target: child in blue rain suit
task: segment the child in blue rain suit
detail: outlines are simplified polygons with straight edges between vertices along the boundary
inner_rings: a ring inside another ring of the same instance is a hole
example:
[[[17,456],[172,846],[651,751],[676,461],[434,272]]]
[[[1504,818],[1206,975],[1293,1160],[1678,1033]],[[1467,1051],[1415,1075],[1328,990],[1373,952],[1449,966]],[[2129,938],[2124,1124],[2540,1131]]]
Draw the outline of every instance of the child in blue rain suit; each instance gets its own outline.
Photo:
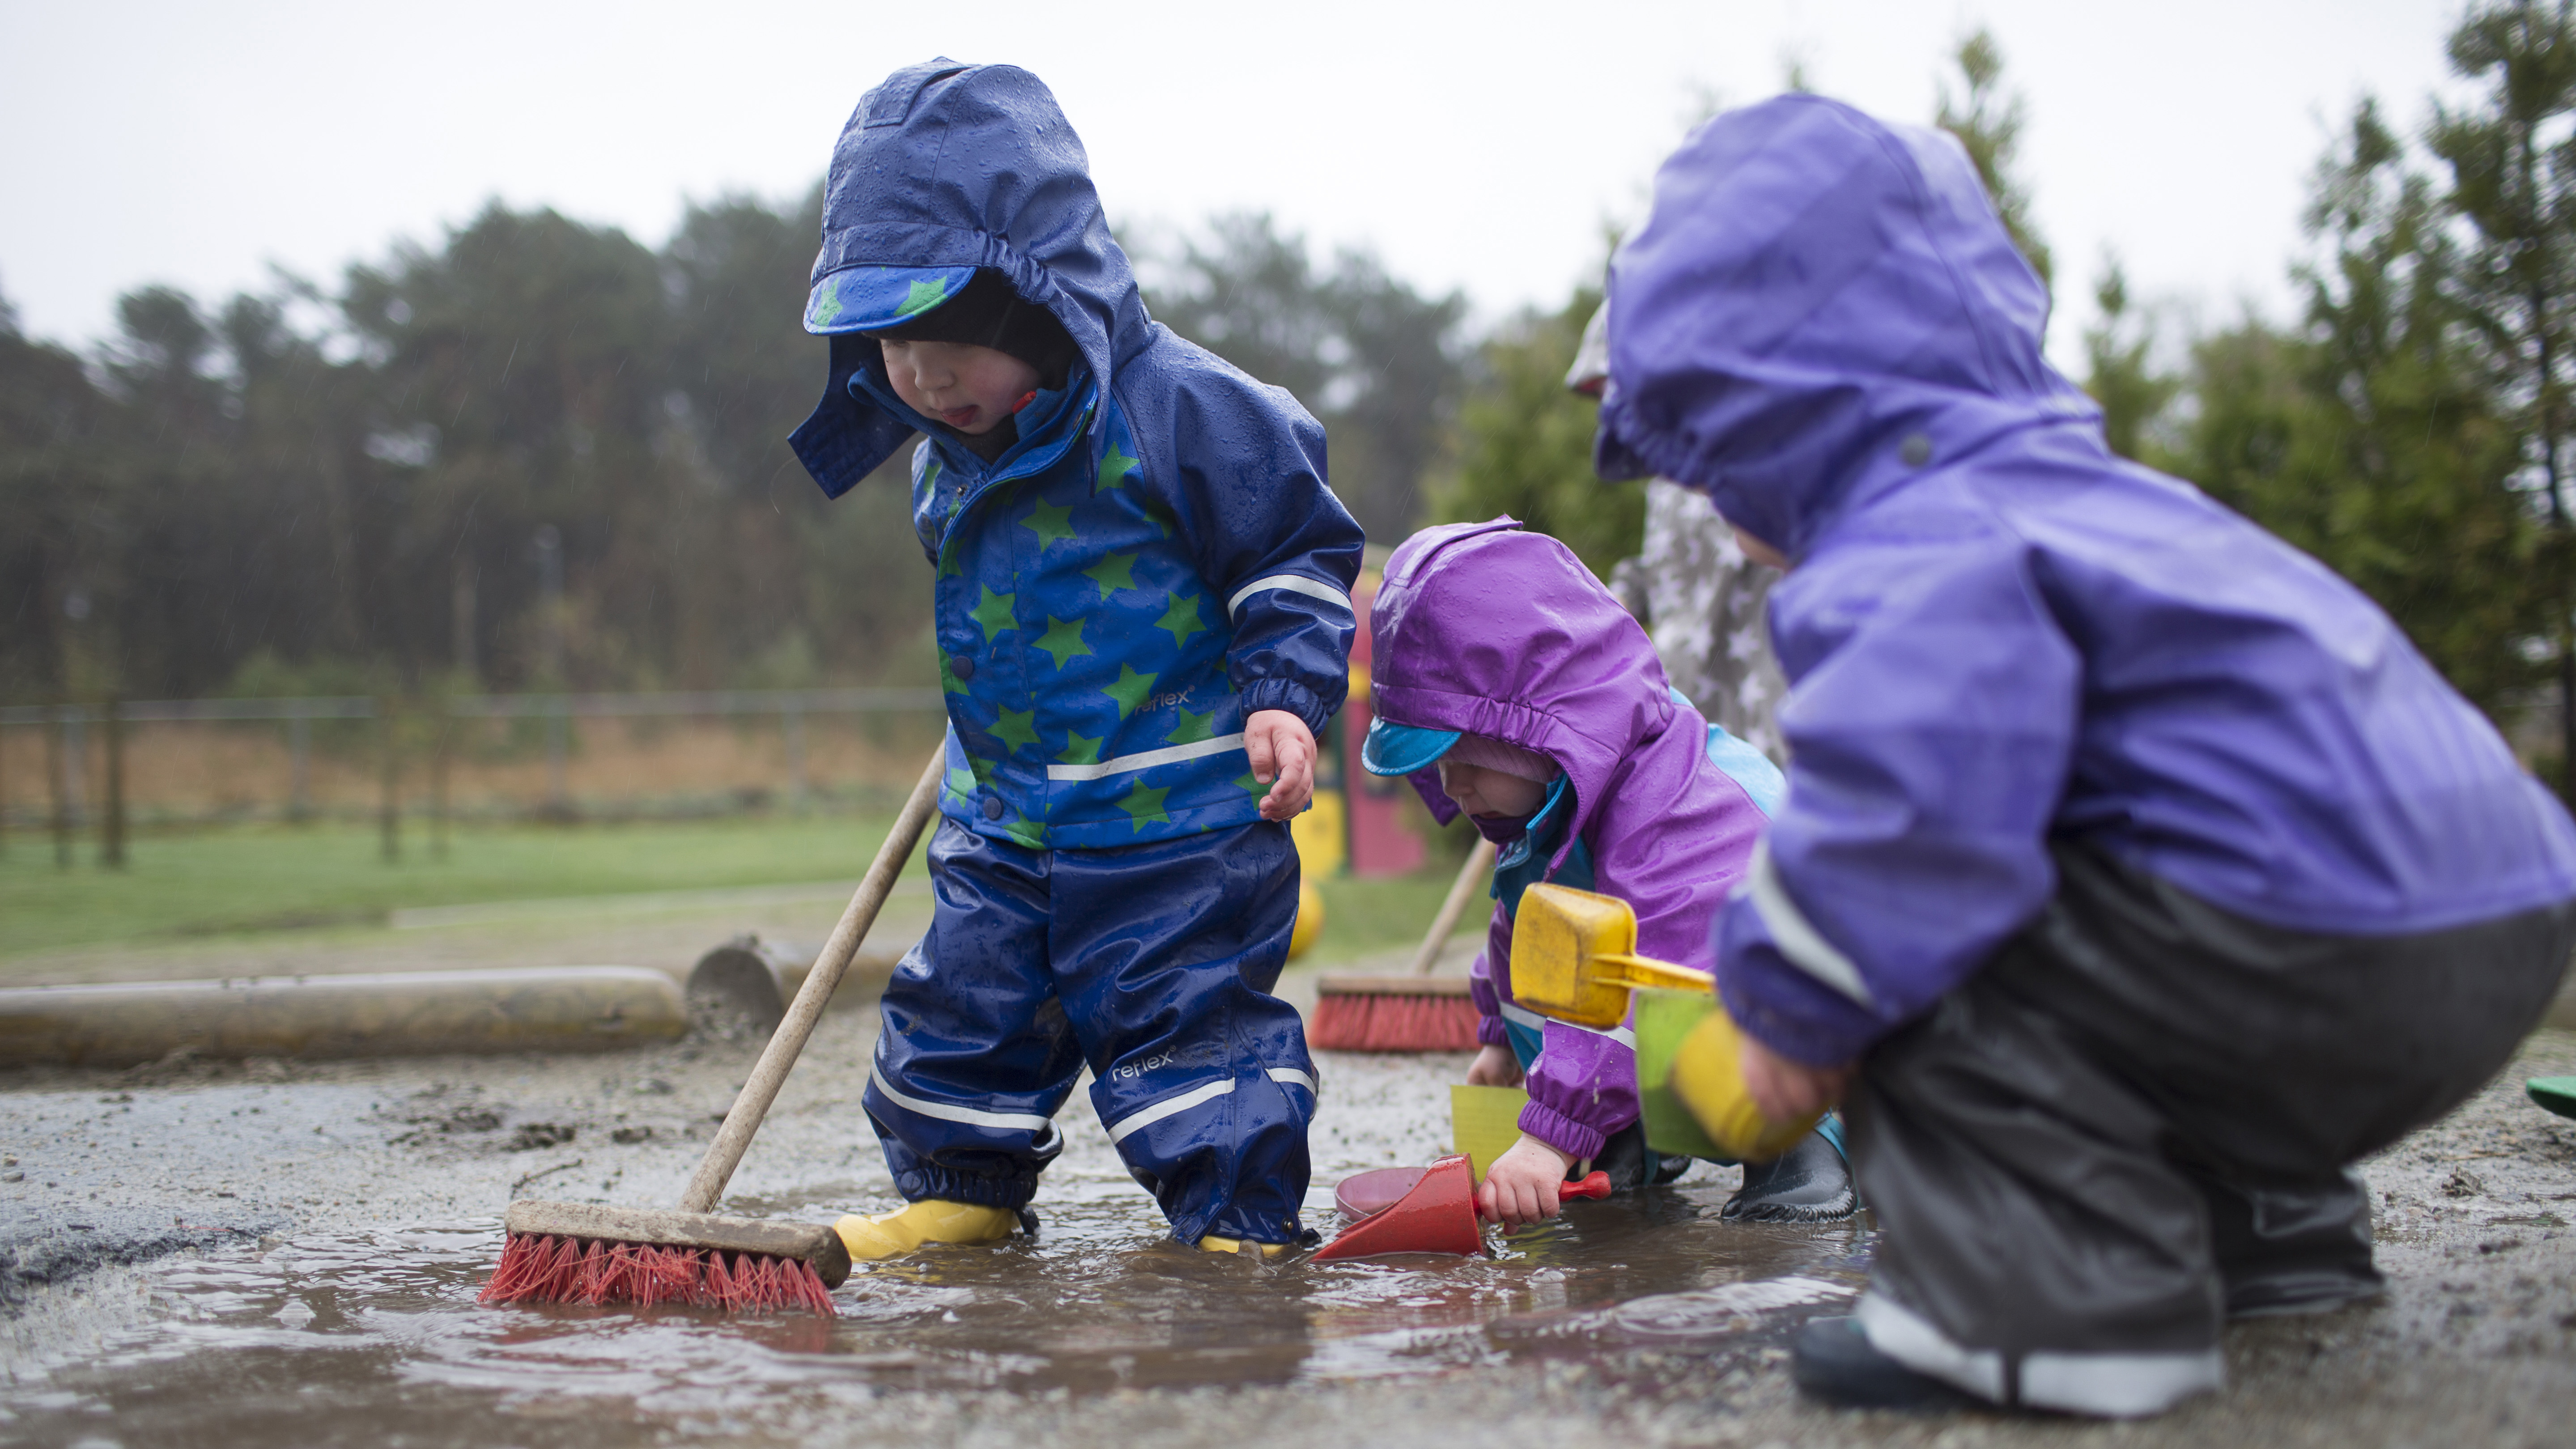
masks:
[[[1048,90],[1026,71],[939,60],[898,71],[865,96],[835,148],[805,326],[831,340],[829,385],[791,444],[827,495],[843,494],[913,434],[914,526],[935,569],[935,627],[950,721],[941,819],[929,848],[935,918],[889,982],[865,1104],[907,1209],[838,1225],[855,1258],[1007,1236],[1063,1142],[1053,1120],[1087,1062],[1097,1116],[1180,1240],[1213,1249],[1277,1251],[1299,1238],[1317,1081],[1295,1009],[1268,993],[1284,963],[1300,889],[1288,825],[1310,792],[1314,739],[1343,700],[1362,533],[1326,486],[1323,433],[1299,405],[1151,321],[1088,177],[1086,155]]]

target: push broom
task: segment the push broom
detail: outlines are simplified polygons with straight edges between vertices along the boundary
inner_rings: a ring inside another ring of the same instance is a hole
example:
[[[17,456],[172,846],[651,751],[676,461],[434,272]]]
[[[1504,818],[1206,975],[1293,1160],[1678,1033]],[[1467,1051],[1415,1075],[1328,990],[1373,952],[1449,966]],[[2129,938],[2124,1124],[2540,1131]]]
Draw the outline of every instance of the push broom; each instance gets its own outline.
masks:
[[[1492,869],[1496,846],[1480,837],[1463,865],[1407,973],[1400,975],[1326,975],[1319,980],[1316,1012],[1308,1033],[1309,1045],[1321,1049],[1382,1052],[1475,1051],[1478,1017],[1466,976],[1435,977],[1430,974],[1460,920]]]
[[[943,751],[932,758],[681,1197],[677,1210],[627,1209],[587,1203],[516,1201],[505,1212],[506,1249],[479,1298],[485,1303],[689,1304],[745,1313],[803,1307],[827,1318],[835,1313],[828,1290],[846,1280],[852,1263],[832,1227],[729,1216],[712,1212],[929,821],[945,765]]]

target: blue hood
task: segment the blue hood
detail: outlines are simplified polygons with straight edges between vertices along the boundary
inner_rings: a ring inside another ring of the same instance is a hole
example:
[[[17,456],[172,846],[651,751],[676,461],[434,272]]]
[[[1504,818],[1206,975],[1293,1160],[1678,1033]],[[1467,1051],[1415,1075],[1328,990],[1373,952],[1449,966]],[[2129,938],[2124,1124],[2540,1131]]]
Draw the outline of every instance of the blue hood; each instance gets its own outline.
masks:
[[[1126,256],[1112,237],[1089,176],[1086,151],[1048,89],[1032,74],[1011,66],[968,66],[943,57],[898,71],[865,95],[836,144],[807,319],[832,319],[863,275],[881,267],[963,280],[960,270],[987,266],[1003,272],[1024,299],[1045,307],[1066,328],[1104,392],[1120,367],[1148,346],[1154,332]],[[914,433],[920,421],[873,396],[852,396],[851,374],[880,368],[878,345],[854,331],[832,330],[829,380],[814,419],[799,433],[799,452],[825,493],[838,498]]]
[[[2047,292],[1999,225],[1969,158],[1947,133],[1884,123],[1838,102],[1796,94],[1713,118],[1659,170],[1651,221],[1617,252],[1609,282],[1611,380],[1605,392],[1598,449],[1605,476],[1655,472],[1705,491],[1726,519],[1796,558],[1837,512],[2016,428],[2099,417],[2094,403],[2043,359]]]

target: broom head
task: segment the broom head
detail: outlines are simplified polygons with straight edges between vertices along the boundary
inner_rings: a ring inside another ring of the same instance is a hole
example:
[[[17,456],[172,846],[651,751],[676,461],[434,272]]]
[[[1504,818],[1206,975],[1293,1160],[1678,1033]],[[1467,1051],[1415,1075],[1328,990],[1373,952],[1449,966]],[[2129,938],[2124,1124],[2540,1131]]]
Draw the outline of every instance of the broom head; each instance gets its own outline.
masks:
[[[1317,1049],[1384,1052],[1476,1051],[1479,1014],[1469,993],[1469,978],[1453,976],[1326,976],[1319,980],[1317,1007],[1308,1029],[1308,1044]]]
[[[851,1267],[846,1248],[831,1227],[698,1213],[613,1208],[594,1204],[524,1201],[511,1204],[504,1219],[508,1238],[500,1263],[479,1297],[485,1303],[545,1302],[651,1305],[667,1303],[719,1308],[733,1312],[769,1312],[801,1308],[825,1317],[836,1316],[828,1290],[846,1280]]]

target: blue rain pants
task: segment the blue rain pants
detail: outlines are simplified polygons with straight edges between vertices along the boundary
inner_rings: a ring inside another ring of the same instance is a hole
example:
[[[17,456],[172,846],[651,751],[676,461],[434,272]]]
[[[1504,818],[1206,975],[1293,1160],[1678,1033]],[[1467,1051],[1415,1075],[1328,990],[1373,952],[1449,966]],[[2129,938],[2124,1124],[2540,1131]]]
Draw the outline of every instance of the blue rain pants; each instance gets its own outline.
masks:
[[[1087,1063],[1094,1107],[1133,1176],[1157,1197],[1177,1240],[1193,1242],[1206,1233],[1273,1243],[1296,1240],[1309,1172],[1307,1134],[1319,1090],[1298,1012],[1270,992],[1284,964],[1299,899],[1299,863],[1286,825],[1263,822],[1122,848],[1031,850],[941,821],[928,851],[936,904],[931,929],[898,966],[882,998],[883,1023],[864,1100],[898,1188],[908,1200],[937,1199],[1020,1208],[1034,1195],[1038,1174],[1063,1146],[1053,1119]]]

